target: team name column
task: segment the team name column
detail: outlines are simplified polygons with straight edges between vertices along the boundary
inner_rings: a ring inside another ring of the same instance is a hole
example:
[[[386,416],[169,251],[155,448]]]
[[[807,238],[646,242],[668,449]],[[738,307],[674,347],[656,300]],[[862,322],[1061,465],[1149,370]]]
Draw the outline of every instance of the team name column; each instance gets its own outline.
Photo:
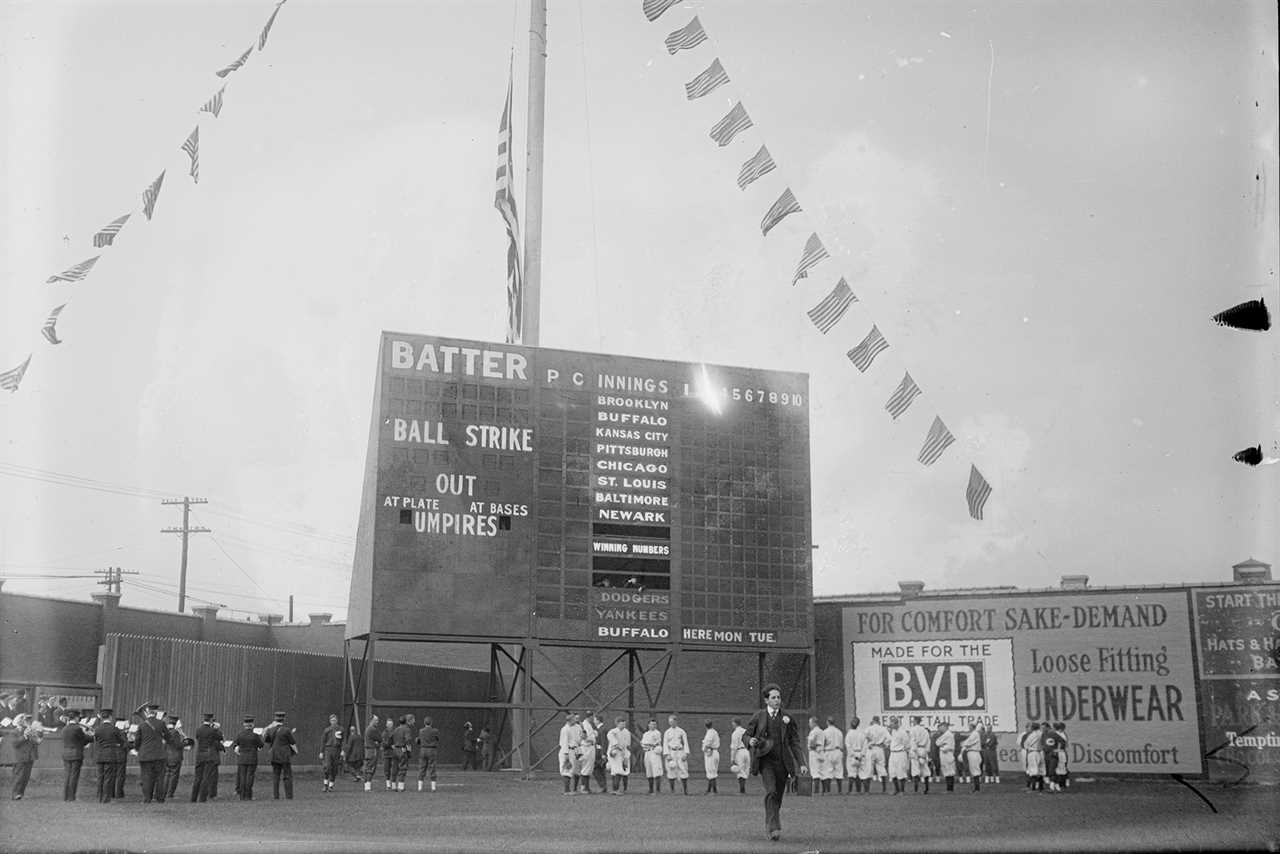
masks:
[[[670,400],[601,391],[596,394],[595,428],[592,449],[593,518],[594,522],[667,526],[671,524],[671,487]]]

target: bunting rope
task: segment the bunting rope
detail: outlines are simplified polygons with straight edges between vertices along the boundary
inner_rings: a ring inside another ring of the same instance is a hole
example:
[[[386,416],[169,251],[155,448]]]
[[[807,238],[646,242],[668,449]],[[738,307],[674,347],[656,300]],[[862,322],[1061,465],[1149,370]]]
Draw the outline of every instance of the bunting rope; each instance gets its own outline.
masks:
[[[100,258],[100,253],[47,278],[46,284],[57,286],[71,285],[82,282],[87,278]],[[112,247],[134,212],[129,212],[110,221],[92,236],[92,246],[97,249]],[[38,332],[51,345],[61,344],[65,340],[58,336],[56,326],[61,314],[70,302],[70,296],[62,296],[57,306],[52,308]],[[167,170],[163,169],[159,174],[142,192],[142,212],[149,222],[154,216]],[[195,184],[199,181],[199,121],[180,147],[190,160],[189,173]],[[17,391],[31,361],[33,351],[18,366],[0,372],[0,390]],[[219,117],[223,106],[226,87],[225,83],[199,107],[198,113],[209,113],[215,119]],[[253,42],[230,64],[214,72],[217,77],[224,79],[245,65],[255,48]],[[281,9],[287,0],[278,0],[256,41],[256,49],[260,52],[264,49],[271,29]]]
[[[831,292],[805,313],[820,334],[826,335],[841,321],[857,298],[842,275]],[[718,147],[728,147],[739,135],[756,126],[742,101],[736,98],[729,112],[712,127],[709,134]],[[698,16],[694,16],[688,23],[669,33],[663,40],[667,53],[672,55],[710,42],[712,51],[720,52]],[[730,83],[731,79],[717,55],[708,67],[684,85],[687,101],[701,98]],[[846,353],[847,358],[863,375],[870,370],[878,355],[891,346],[874,323],[865,338]],[[927,468],[937,462],[956,438],[936,414],[918,454],[918,461]],[[758,151],[743,163],[736,179],[741,191],[778,168],[758,128],[754,131],[762,140]],[[789,216],[805,211],[790,186],[786,186],[761,219],[760,228],[764,238]],[[812,231],[803,247],[792,278],[793,287],[809,276],[815,267],[830,255],[818,231]],[[923,392],[908,370],[883,407],[895,423]],[[971,518],[981,521],[985,505],[993,490],[976,466],[972,464],[965,498]],[[641,0],[641,11],[650,22],[655,21],[676,4],[676,0]]]

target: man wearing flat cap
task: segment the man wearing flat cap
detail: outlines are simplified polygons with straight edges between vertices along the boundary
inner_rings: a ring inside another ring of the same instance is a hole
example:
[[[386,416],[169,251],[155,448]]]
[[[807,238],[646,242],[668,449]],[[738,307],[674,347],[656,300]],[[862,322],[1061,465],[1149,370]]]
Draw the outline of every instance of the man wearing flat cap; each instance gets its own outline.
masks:
[[[241,800],[252,800],[259,752],[265,745],[263,738],[254,729],[255,717],[245,716],[242,723],[242,729],[233,740],[233,749],[237,771],[236,784],[236,792]]]
[[[217,754],[223,749],[220,730],[214,726],[215,713],[204,713],[202,723],[194,733],[196,768],[190,802],[206,802],[211,794],[212,780],[217,771]]]
[[[113,709],[104,708],[99,711],[101,721],[93,728],[94,754],[98,767],[98,799],[100,803],[109,803],[115,795],[117,767],[121,764],[127,748],[124,735],[115,724]]]
[[[291,765],[292,757],[297,751],[293,729],[285,723],[286,713],[278,710],[275,714],[275,720],[266,734],[265,739],[269,748],[269,754],[273,772],[273,798],[279,800],[281,784],[283,780],[286,799],[293,799],[293,781]]]
[[[139,719],[138,729],[135,741],[138,754],[143,802],[148,803],[155,801],[163,803],[165,799],[164,774],[168,728],[160,715],[160,706],[156,703],[145,703],[136,710],[135,714]]]

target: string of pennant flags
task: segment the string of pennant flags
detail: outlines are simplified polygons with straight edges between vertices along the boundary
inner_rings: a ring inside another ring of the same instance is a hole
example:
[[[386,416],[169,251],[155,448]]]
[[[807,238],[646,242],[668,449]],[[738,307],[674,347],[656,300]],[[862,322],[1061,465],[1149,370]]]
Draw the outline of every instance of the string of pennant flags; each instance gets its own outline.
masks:
[[[830,292],[806,313],[809,320],[821,334],[826,335],[839,323],[858,299],[843,275]],[[737,99],[725,116],[710,127],[709,136],[718,147],[725,148],[754,124],[742,101]],[[860,373],[865,374],[872,369],[875,359],[891,346],[874,323],[861,342],[847,351],[846,357]],[[939,415],[935,415],[917,457],[918,462],[927,467],[935,464],[956,440]],[[685,85],[686,100],[692,101],[704,97],[731,82],[719,58],[715,57],[708,66]],[[671,55],[703,45],[710,38],[698,16],[664,38],[665,49]],[[786,186],[761,219],[760,230],[764,237],[790,216],[804,210],[790,186]],[[810,275],[814,268],[831,255],[815,230],[806,240],[792,276],[792,287]],[[744,162],[738,174],[737,185],[742,190],[777,169],[777,163],[764,144]],[[985,505],[992,493],[992,486],[972,462],[966,492],[966,501],[971,518],[982,521]],[[923,392],[908,370],[883,407],[896,422]],[[642,0],[642,12],[653,23],[681,0]]]
[[[85,281],[104,254],[99,253],[48,277],[46,285],[72,285]],[[115,218],[94,233],[91,243],[95,249],[111,248],[134,213],[131,211]],[[168,169],[164,169],[142,190],[142,213],[148,221],[152,221]],[[189,157],[188,174],[196,185],[199,181],[199,164],[200,126],[198,122],[179,148]],[[63,343],[57,332],[57,323],[71,300],[68,296],[50,311],[40,330],[41,335],[51,346]],[[0,390],[17,391],[35,354],[32,350],[19,365],[0,373]],[[204,102],[197,113],[208,113],[216,120],[223,109],[226,83]],[[217,77],[224,80],[247,63],[255,48],[255,44],[251,42],[248,48],[229,64],[214,72]],[[264,50],[272,27],[281,9],[288,0],[278,0],[256,41],[257,51]]]

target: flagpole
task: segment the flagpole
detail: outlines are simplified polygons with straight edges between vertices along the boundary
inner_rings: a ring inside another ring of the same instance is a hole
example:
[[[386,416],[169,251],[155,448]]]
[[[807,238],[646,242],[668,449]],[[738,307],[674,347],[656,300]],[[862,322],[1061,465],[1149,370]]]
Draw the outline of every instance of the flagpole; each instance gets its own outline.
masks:
[[[530,51],[528,85],[528,130],[526,150],[526,199],[524,229],[524,273],[521,344],[539,346],[540,320],[540,278],[541,256],[545,93],[546,41],[547,0],[531,0],[530,29]]]

